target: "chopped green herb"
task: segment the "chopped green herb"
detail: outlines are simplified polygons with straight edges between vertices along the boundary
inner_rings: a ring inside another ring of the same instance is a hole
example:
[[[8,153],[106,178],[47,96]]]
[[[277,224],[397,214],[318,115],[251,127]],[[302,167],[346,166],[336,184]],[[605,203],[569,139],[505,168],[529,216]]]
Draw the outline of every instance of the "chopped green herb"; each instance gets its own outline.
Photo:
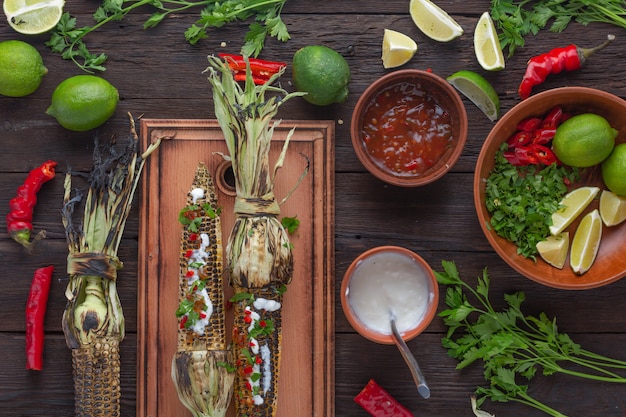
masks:
[[[566,416],[529,395],[527,382],[539,372],[548,375],[559,373],[603,382],[626,383],[626,379],[615,372],[626,369],[626,362],[606,357],[584,349],[566,334],[558,331],[556,319],[551,319],[543,312],[538,317],[525,315],[520,308],[526,296],[521,292],[505,295],[506,308],[502,311],[495,311],[489,295],[490,280],[485,268],[475,288],[461,279],[454,262],[442,261],[444,272],[435,272],[438,283],[447,286],[445,300],[447,308],[439,313],[448,329],[447,334],[442,339],[442,344],[450,356],[458,360],[457,369],[463,369],[476,362],[482,362],[484,379],[490,384],[486,387],[477,387],[478,407],[487,399],[500,402],[514,401],[539,409],[551,416],[560,417]],[[525,384],[519,384],[518,380],[523,380]],[[473,305],[468,296],[475,300]]]
[[[485,198],[486,207],[491,215],[490,226],[498,235],[514,243],[517,247],[518,254],[528,258],[535,259],[537,253],[536,244],[550,235],[549,227],[552,223],[551,215],[559,208],[560,202],[568,190],[566,182],[573,183],[579,176],[578,170],[556,164],[545,166],[532,165],[519,167],[511,165],[502,154],[508,148],[505,142],[496,154],[494,167],[486,181]]]
[[[236,292],[230,299],[230,301],[234,303],[236,302],[243,301],[247,301],[247,304],[251,304],[254,300],[255,299],[253,294],[245,292]]]

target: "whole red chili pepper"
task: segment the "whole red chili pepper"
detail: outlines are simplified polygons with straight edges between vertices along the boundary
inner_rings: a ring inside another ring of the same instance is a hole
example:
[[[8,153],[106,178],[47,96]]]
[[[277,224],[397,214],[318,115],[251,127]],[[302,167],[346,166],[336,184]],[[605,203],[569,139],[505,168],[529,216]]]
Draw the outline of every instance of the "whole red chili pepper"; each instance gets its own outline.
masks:
[[[37,202],[37,194],[40,190],[43,184],[51,180],[55,175],[55,168],[57,164],[55,161],[47,161],[40,166],[30,171],[24,183],[17,188],[16,196],[9,203],[10,210],[6,218],[7,226],[7,230],[10,236],[17,242],[29,249],[34,241],[44,237],[46,233],[42,231],[31,243],[30,239],[33,226],[32,225],[33,210]]]
[[[373,417],[414,417],[414,415],[405,407],[399,403],[386,391],[381,387],[371,378],[368,383],[363,389],[355,398],[354,400],[360,405]]]
[[[248,58],[252,78],[255,84],[260,85],[265,84],[274,75],[286,67],[288,65],[283,62],[268,61],[255,58]],[[234,73],[234,79],[237,81],[245,81],[246,77],[246,70],[247,66],[245,57],[241,55],[222,53],[218,53],[219,57],[226,60],[230,68]]]
[[[602,44],[594,48],[587,49],[578,47],[574,44],[560,48],[556,48],[546,53],[531,58],[528,62],[526,71],[518,90],[519,97],[523,100],[529,97],[533,87],[543,83],[549,74],[558,74],[564,70],[569,71],[580,69],[588,57],[606,46],[615,39],[615,35],[608,35],[607,40]]]
[[[44,330],[44,321],[54,266],[48,266],[36,270],[33,277],[26,306],[26,369],[33,370],[42,370],[43,366]]]

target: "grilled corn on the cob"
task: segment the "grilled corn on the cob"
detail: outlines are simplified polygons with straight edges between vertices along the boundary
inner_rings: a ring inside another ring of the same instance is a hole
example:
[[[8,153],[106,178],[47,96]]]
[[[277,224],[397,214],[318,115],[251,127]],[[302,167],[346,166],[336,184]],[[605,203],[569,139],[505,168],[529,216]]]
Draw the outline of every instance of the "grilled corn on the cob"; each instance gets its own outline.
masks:
[[[220,417],[225,415],[231,398],[234,377],[231,352],[226,349],[226,337],[224,305],[221,226],[217,208],[217,200],[212,180],[207,167],[201,162],[198,166],[185,208],[180,212],[179,220],[183,225],[180,256],[180,274],[179,307],[176,313],[179,320],[177,351],[172,360],[172,377],[181,401],[192,413],[196,417]]]
[[[237,194],[234,209],[236,220],[226,247],[227,268],[234,291],[234,324],[233,335],[237,373],[235,384],[236,411],[239,417],[271,417],[276,415],[282,332],[282,295],[292,277],[293,257],[287,233],[278,219],[280,209],[273,193],[273,174],[283,163],[291,134],[287,138],[272,174],[269,162],[269,152],[274,129],[278,122],[271,123],[280,105],[301,93],[289,93],[271,84],[282,74],[283,69],[263,85],[254,85],[249,64],[244,88],[235,82],[227,63],[209,55],[209,80],[212,86],[216,116],[225,138],[234,175]],[[266,98],[266,93],[275,93],[272,97]]]

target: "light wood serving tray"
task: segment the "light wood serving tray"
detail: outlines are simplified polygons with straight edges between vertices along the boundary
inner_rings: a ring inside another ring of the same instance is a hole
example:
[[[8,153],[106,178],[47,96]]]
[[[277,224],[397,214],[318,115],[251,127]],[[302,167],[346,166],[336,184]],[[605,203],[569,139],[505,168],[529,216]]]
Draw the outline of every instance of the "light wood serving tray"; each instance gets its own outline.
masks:
[[[138,308],[138,359],[137,415],[141,417],[179,417],[191,415],[180,403],[171,378],[171,363],[176,347],[177,320],[174,314],[178,304],[179,254],[181,227],[177,220],[178,213],[185,203],[199,161],[205,162],[214,178],[219,204],[222,208],[223,241],[225,246],[234,219],[233,210],[234,190],[227,174],[229,168],[219,153],[228,154],[221,130],[215,120],[172,120],[142,119],[140,128],[142,149],[157,138],[165,138],[157,151],[148,158],[143,174],[140,209]],[[307,416],[334,417],[334,143],[334,123],[327,121],[283,121],[275,132],[270,156],[272,169],[289,130],[296,126],[283,167],[278,172],[275,183],[275,194],[279,201],[290,192],[309,162],[309,171],[304,180],[281,207],[281,216],[296,217],[302,222],[291,240],[294,246],[294,276],[284,299],[282,362],[279,383],[279,417]],[[226,282],[226,298],[232,293]],[[228,416],[234,416],[232,404]]]

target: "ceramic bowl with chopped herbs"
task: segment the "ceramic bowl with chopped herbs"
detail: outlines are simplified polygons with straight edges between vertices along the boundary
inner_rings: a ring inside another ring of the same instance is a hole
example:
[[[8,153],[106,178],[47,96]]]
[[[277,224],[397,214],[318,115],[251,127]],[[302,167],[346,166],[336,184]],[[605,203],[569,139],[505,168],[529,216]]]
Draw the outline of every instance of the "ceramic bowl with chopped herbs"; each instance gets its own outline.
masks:
[[[601,192],[607,188],[602,179],[600,164],[584,167],[573,167],[559,162],[552,144],[555,130],[569,119],[579,115],[591,114],[603,117],[614,131],[615,144],[626,143],[626,101],[607,92],[585,87],[565,87],[542,92],[523,101],[507,112],[493,128],[484,143],[477,161],[474,179],[474,201],[480,225],[488,241],[501,258],[519,273],[537,282],[555,288],[577,290],[593,288],[608,284],[626,276],[626,259],[621,251],[626,243],[626,222],[609,227],[602,224],[600,242],[591,267],[582,273],[571,267],[571,251],[562,259],[566,265],[553,265],[547,262],[538,251],[537,244],[547,239],[557,228],[552,224],[559,221],[552,213],[565,211],[561,203],[566,195],[581,187],[598,188],[598,192],[589,197],[588,201],[572,221],[558,228],[559,238],[567,240],[565,251],[571,248],[577,229],[586,215],[598,210]]]

